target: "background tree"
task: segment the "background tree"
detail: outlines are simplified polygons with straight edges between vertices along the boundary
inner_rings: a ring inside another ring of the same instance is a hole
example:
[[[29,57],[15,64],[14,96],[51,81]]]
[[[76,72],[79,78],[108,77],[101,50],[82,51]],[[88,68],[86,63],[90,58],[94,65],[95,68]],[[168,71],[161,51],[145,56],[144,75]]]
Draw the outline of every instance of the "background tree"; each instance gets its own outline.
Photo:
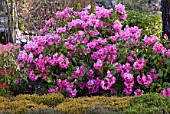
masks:
[[[164,34],[167,34],[170,40],[170,0],[162,0],[161,3],[162,18],[163,29],[162,33],[162,37],[164,37]]]

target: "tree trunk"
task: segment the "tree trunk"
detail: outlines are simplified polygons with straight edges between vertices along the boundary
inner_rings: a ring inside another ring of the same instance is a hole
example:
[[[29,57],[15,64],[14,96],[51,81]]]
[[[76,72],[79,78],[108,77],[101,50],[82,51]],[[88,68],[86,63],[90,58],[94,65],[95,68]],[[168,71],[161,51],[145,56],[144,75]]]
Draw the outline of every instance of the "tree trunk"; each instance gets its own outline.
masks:
[[[162,18],[163,29],[162,34],[162,38],[164,38],[164,34],[167,34],[170,40],[170,0],[162,0],[161,3]]]

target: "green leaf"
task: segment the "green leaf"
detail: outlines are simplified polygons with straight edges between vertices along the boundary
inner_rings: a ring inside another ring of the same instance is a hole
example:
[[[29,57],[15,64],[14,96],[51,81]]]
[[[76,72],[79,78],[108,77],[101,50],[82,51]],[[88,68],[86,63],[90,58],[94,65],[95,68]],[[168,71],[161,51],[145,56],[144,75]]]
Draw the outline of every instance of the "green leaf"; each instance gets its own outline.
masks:
[[[161,78],[163,76],[163,72],[160,68],[158,71],[158,72]]]

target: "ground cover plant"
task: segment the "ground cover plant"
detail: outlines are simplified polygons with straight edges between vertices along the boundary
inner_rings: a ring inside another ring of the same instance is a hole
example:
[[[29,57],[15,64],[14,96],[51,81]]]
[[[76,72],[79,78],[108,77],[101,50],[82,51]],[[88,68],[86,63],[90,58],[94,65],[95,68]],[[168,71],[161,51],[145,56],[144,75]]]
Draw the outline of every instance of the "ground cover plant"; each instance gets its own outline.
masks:
[[[35,84],[39,84],[38,88],[42,88],[43,90],[51,93],[61,91],[66,95],[73,97],[85,95],[101,95],[105,94],[110,95],[114,94],[120,96],[129,95],[133,95],[137,96],[147,92],[162,92],[166,97],[170,97],[170,92],[169,90],[170,84],[168,75],[170,74],[170,52],[168,40],[165,35],[165,39],[159,39],[156,35],[142,36],[142,31],[139,27],[127,25],[125,24],[127,15],[125,8],[122,4],[115,5],[115,10],[111,9],[105,9],[104,7],[92,6],[88,6],[80,11],[74,11],[73,8],[67,8],[62,11],[56,12],[56,17],[45,21],[45,26],[40,31],[42,35],[40,36],[36,36],[29,41],[20,52],[18,56],[21,70],[25,70],[26,76],[28,78],[29,88],[33,88]],[[58,28],[54,27],[58,19],[62,22],[62,26]]]

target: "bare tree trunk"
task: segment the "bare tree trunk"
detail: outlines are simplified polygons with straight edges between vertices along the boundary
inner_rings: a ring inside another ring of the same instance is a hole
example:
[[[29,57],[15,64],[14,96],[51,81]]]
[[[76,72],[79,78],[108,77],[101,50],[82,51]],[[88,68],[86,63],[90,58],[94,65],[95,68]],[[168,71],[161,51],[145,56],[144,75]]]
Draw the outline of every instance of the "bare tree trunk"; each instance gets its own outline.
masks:
[[[167,34],[170,40],[170,0],[162,0],[161,3],[162,18],[163,29],[162,34],[162,39],[164,36],[164,34]]]
[[[7,0],[5,0],[6,9],[7,13],[8,21],[8,26],[7,24],[8,28],[6,40],[6,43],[10,42],[13,43],[12,32],[12,23],[11,14],[12,16],[11,8],[13,8],[9,6],[11,5],[9,5]],[[11,4],[12,6],[12,1]]]

